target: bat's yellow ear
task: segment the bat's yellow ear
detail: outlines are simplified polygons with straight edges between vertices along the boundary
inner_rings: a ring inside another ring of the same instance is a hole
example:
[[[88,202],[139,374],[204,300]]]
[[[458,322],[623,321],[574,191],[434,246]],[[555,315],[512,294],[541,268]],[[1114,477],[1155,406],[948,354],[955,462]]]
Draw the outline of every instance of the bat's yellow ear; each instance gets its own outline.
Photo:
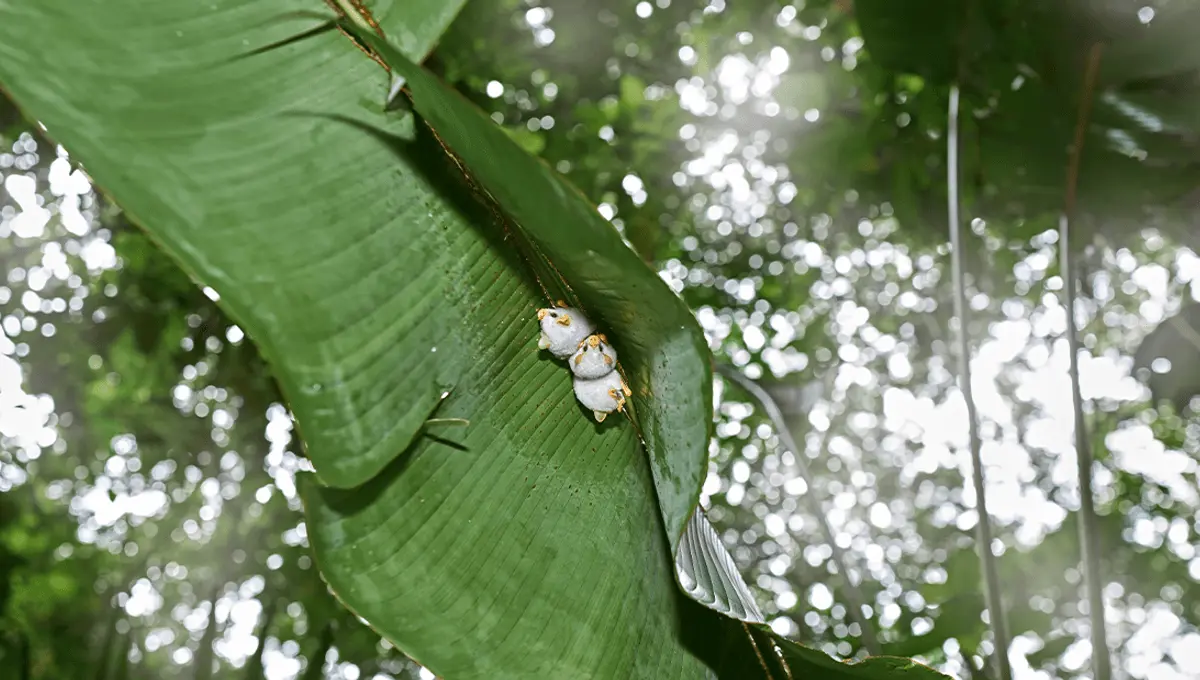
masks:
[[[560,308],[566,308],[567,306],[566,302],[561,300],[557,300],[559,301],[556,301],[556,305]]]
[[[538,309],[537,312],[537,317],[539,321],[545,318],[546,315],[548,311],[547,309]]]

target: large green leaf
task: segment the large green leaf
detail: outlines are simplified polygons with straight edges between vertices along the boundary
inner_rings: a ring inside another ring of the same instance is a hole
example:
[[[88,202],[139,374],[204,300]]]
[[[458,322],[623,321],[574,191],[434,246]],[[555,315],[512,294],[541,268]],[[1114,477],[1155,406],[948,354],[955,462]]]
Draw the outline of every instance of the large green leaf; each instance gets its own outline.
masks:
[[[277,375],[296,412],[320,476],[329,484],[350,487],[368,480],[403,449],[452,382],[455,365],[427,351],[447,332],[423,309],[438,303],[441,283],[434,277],[412,275],[439,251],[436,243],[412,243],[405,229],[378,229],[380,216],[393,216],[404,196],[385,192],[373,173],[387,173],[394,166],[385,147],[364,160],[362,134],[328,116],[358,114],[367,100],[386,92],[387,79],[334,35],[322,36],[248,59],[230,61],[249,49],[290,37],[313,24],[311,19],[285,17],[302,6],[289,0],[224,1],[202,7],[106,2],[83,11],[70,2],[25,3],[0,1],[1,79],[19,105],[50,128],[112,195],[200,280],[225,295],[224,304],[242,320],[279,370]],[[433,4],[438,15],[416,22],[436,32],[410,45],[420,57],[451,17],[455,3]],[[380,23],[401,25],[415,22],[401,2]]]
[[[404,58],[403,54],[370,32],[345,25],[367,43],[408,83],[415,107],[476,180],[511,218],[530,244],[523,254],[540,275],[540,282],[584,309],[601,328],[608,329],[633,389],[637,412],[636,423],[649,452],[664,523],[673,548],[677,547],[698,498],[706,470],[707,450],[711,427],[712,378],[711,357],[703,334],[687,306],[623,243],[614,227],[576,190],[557,173],[523,149],[477,109],[435,77]]]
[[[414,115],[384,113],[388,76],[344,37],[294,13],[305,8],[284,0],[217,0],[202,7],[117,0],[81,6],[63,0],[35,3],[0,0],[0,82],[196,280],[213,288],[268,358],[296,417],[317,475],[301,479],[310,533],[324,575],[343,602],[420,662],[448,678],[595,677],[764,677],[777,658],[769,639],[753,640],[748,627],[683,597],[674,576],[702,603],[743,620],[762,620],[716,534],[695,509],[711,421],[711,373],[700,333],[687,310],[580,196],[405,57],[420,57],[457,7],[434,2],[377,6],[383,29],[406,36],[390,58],[418,92],[417,106],[509,217],[488,208]],[[547,301],[540,283],[577,301],[614,337],[635,393],[636,424],[617,417],[597,426],[573,399],[568,371],[536,351],[534,309]]]

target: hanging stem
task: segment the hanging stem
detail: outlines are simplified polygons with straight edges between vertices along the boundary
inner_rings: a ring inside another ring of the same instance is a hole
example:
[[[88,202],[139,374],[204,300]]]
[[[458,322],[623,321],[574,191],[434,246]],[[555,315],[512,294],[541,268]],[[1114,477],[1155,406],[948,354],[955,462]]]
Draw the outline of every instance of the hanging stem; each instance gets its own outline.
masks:
[[[754,651],[758,661],[766,676],[766,680],[774,680],[769,668],[761,652],[758,644],[747,623],[743,621],[741,624],[743,629],[747,636]]]
[[[883,654],[875,633],[863,611],[864,598],[857,584],[853,581],[848,567],[849,561],[843,549],[836,542],[834,533],[825,512],[815,494],[816,489],[803,450],[796,445],[780,409],[769,393],[734,367],[718,363],[717,371],[723,376],[736,383],[760,403],[774,427],[784,447],[792,452],[796,462],[796,466],[809,491],[803,495],[809,513],[816,517],[825,541],[830,545],[833,558],[840,576],[844,582],[846,596],[849,601],[848,613],[853,621],[859,625],[862,643],[869,655],[876,656]]]
[[[1008,657],[1009,639],[1002,602],[1000,581],[995,557],[992,551],[992,535],[989,512],[987,507],[979,430],[979,418],[971,384],[970,355],[966,313],[966,298],[958,190],[959,185],[958,146],[959,87],[952,84],[949,99],[947,134],[947,182],[949,227],[952,256],[954,295],[954,315],[958,322],[958,377],[967,409],[969,424],[969,441],[973,480],[978,516],[976,538],[977,547],[984,574],[987,606],[996,649],[995,656],[999,680],[1011,680],[1012,672]]]
[[[1069,239],[1069,221],[1074,210],[1080,161],[1102,48],[1101,43],[1095,43],[1090,50],[1085,72],[1081,102],[1068,164],[1065,206],[1059,221],[1059,255],[1066,311],[1066,336],[1069,352],[1069,372],[1072,394],[1075,442],[1080,492],[1080,543],[1083,560],[1083,576],[1089,608],[1093,668],[1095,680],[1111,680],[1112,673],[1110,653],[1107,642],[1099,551],[1096,540],[1099,535],[1095,511],[1092,478],[1094,462],[1085,422],[1080,385],[1078,359],[1080,350],[1076,317],[1077,281],[1071,266],[1072,252]]]

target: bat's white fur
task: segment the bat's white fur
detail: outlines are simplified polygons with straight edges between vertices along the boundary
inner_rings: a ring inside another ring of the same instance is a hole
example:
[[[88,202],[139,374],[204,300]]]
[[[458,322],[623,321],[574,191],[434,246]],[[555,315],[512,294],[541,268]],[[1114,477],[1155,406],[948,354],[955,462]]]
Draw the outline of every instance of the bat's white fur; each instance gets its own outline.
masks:
[[[615,349],[606,340],[603,336],[592,334],[585,339],[570,359],[568,363],[575,377],[585,379],[597,379],[615,370],[617,357]]]
[[[594,332],[594,327],[582,312],[573,308],[556,306],[539,310],[539,321],[541,332],[539,340],[539,349],[547,349],[556,357],[562,359],[570,357],[578,348],[579,343]]]
[[[617,410],[624,405],[623,385],[620,374],[615,370],[597,379],[588,379],[574,378],[574,391],[577,398],[585,407],[592,410],[597,422],[603,421],[607,414]]]

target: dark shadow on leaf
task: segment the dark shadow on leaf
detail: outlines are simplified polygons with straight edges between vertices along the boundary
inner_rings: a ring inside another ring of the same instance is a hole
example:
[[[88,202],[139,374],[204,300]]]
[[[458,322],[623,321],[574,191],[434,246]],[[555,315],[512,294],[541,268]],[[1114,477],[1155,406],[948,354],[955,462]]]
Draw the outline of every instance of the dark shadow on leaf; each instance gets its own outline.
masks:
[[[285,18],[305,17],[318,19],[323,22],[304,31],[285,38],[234,56],[229,61],[236,61],[260,55],[301,42],[309,38],[332,30],[336,30],[337,26],[336,21],[330,17],[306,11],[287,13],[280,16]]]
[[[405,470],[422,450],[430,446],[425,437],[419,437],[403,452],[397,456],[379,473],[361,486],[350,489],[341,489],[313,484],[313,489],[321,498],[321,502],[333,511],[342,516],[350,516],[372,506],[387,490]]]
[[[422,436],[434,442],[455,450],[464,452],[469,451],[469,447],[463,444],[446,438],[427,433]]]

